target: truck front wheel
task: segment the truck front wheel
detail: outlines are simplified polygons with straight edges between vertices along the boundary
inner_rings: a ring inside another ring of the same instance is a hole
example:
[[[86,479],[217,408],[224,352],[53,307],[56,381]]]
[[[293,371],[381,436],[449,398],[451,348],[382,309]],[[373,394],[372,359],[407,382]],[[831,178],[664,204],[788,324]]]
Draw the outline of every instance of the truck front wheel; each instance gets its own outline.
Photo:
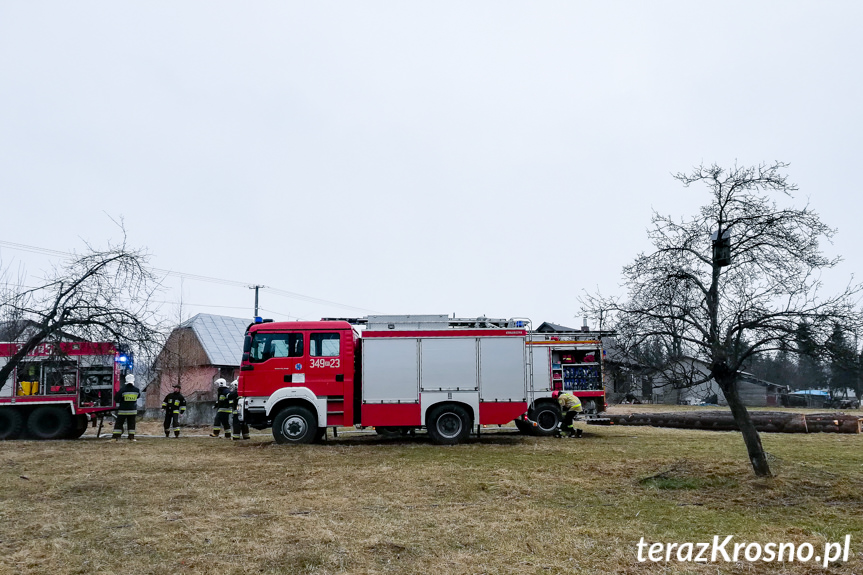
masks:
[[[317,422],[310,410],[301,406],[289,406],[278,413],[273,422],[272,430],[275,441],[280,444],[307,444],[313,442],[317,435],[318,429]]]
[[[463,407],[456,405],[443,405],[435,408],[430,412],[429,421],[427,425],[429,434],[435,443],[443,445],[453,445],[465,440],[469,435],[472,426],[472,422],[467,412]]]
[[[34,410],[30,415],[27,421],[27,429],[32,436],[38,439],[59,439],[67,437],[73,425],[71,413],[66,408],[55,406],[43,406]]]
[[[555,433],[561,420],[560,409],[554,404],[545,402],[535,406],[529,414],[530,419],[536,422],[537,426],[532,428],[532,433],[541,436],[549,436]]]
[[[21,434],[24,428],[24,420],[20,412],[15,408],[0,408],[0,440],[6,440],[17,439]]]

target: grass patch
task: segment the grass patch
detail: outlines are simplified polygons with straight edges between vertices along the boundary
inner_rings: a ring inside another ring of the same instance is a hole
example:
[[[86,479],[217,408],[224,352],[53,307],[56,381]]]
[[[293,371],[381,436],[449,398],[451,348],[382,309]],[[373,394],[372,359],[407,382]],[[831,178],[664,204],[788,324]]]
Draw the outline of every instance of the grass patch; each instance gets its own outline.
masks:
[[[712,486],[711,482],[702,478],[696,477],[676,477],[663,476],[659,477],[652,477],[641,480],[641,484],[647,487],[651,488],[671,490],[678,489],[697,489]]]
[[[637,483],[647,488],[665,490],[701,490],[732,489],[739,485],[738,479],[733,475],[723,475],[699,469],[685,460],[681,460],[674,463],[670,468],[653,475],[640,479]]]
[[[510,428],[484,431],[482,439],[451,447],[434,446],[425,438],[381,438],[371,433],[344,433],[322,445],[288,447],[275,445],[268,434],[257,434],[247,443],[204,437],[208,430],[185,430],[180,440],[162,438],[160,422],[143,422],[139,442],[111,444],[91,437],[76,441],[0,443],[0,574],[143,574],[409,573],[461,574],[466,573],[653,573],[776,572],[799,574],[813,572],[814,564],[639,564],[636,546],[641,537],[654,542],[707,541],[717,534],[734,535],[736,541],[812,543],[816,548],[852,535],[852,556],[847,563],[831,565],[830,573],[863,572],[863,436],[762,434],[776,478],[754,478],[738,433],[649,428],[587,427],[584,439],[535,438],[518,435]]]

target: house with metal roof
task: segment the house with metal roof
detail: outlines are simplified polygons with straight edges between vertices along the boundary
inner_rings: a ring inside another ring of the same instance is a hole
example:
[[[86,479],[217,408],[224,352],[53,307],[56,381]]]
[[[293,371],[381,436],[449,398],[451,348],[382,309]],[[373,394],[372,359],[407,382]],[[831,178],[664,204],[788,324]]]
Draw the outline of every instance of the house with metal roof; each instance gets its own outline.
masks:
[[[652,398],[655,403],[697,405],[703,403],[716,404],[727,407],[727,402],[718,384],[712,379],[692,385],[685,382],[688,377],[694,380],[702,379],[709,375],[709,365],[705,360],[685,356],[670,365],[666,372],[655,372],[652,384]],[[747,372],[740,372],[737,385],[738,393],[742,402],[749,407],[781,406],[785,404],[790,388],[786,385],[762,380]],[[676,378],[672,375],[675,371],[679,374],[685,374],[685,377]]]
[[[189,402],[213,401],[214,397],[213,382],[220,377],[229,382],[238,377],[246,328],[253,322],[249,319],[205,314],[198,314],[173,329],[154,364],[155,376],[147,387],[146,407],[151,410],[160,408],[162,399],[173,390],[173,386],[179,383],[183,394]]]

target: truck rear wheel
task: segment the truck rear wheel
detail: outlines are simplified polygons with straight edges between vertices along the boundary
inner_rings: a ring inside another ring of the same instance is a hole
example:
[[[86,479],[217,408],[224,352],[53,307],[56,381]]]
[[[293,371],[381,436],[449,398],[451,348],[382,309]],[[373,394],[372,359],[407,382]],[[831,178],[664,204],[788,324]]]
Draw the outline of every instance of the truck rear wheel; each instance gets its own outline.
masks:
[[[272,430],[275,441],[280,444],[305,444],[313,442],[317,436],[318,428],[316,420],[307,408],[300,406],[289,406],[278,413],[273,422]]]
[[[456,405],[442,405],[432,409],[427,425],[429,434],[435,443],[443,445],[453,445],[465,440],[469,435],[472,426],[472,422],[467,412],[463,407]]]
[[[55,406],[43,406],[35,409],[30,415],[27,421],[27,428],[29,433],[34,437],[38,439],[57,439],[67,437],[73,425],[71,414],[67,408]]]
[[[24,419],[18,409],[14,408],[0,408],[0,440],[8,440],[17,439],[21,434],[24,428]]]
[[[74,419],[74,424],[70,428],[67,438],[70,439],[76,439],[82,436],[86,432],[88,425],[88,418],[84,415],[77,415]]]
[[[560,409],[554,404],[546,402],[537,405],[528,413],[531,420],[537,422],[537,426],[532,428],[532,433],[541,436],[549,436],[555,433],[561,420]]]

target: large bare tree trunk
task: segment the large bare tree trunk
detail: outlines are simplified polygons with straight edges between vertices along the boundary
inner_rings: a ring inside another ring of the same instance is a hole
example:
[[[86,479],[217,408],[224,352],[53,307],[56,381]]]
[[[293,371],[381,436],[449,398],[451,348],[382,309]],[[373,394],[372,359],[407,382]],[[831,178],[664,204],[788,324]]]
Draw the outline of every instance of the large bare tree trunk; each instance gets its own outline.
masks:
[[[716,381],[722,390],[736,423],[742,434],[754,472],[758,476],[768,477],[772,476],[761,441],[760,436],[753,423],[748,411],[739,396],[736,377]]]

